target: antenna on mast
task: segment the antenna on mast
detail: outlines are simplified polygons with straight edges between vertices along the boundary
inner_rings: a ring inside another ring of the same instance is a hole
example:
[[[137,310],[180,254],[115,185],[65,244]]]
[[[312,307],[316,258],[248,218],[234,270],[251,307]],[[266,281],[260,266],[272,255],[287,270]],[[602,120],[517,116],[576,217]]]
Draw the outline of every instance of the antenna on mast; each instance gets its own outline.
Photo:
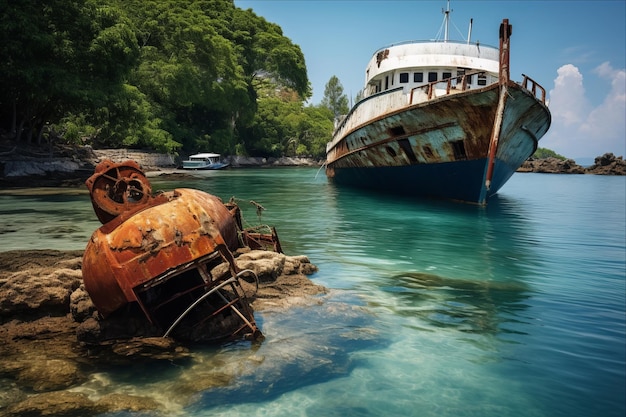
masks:
[[[469,29],[468,31],[467,44],[469,44],[471,39],[472,26],[473,22],[473,18],[470,18]]]

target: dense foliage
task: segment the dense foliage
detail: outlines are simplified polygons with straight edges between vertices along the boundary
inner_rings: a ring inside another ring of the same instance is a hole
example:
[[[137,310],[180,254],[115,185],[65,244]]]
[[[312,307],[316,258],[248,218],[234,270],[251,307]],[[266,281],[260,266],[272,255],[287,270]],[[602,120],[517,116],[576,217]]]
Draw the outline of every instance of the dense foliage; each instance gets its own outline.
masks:
[[[167,152],[213,151],[223,153],[279,156],[292,154],[321,156],[332,132],[333,114],[324,106],[304,106],[311,93],[304,57],[299,47],[282,34],[281,28],[248,10],[237,8],[231,0],[49,0],[42,2],[27,0],[0,0],[0,84],[0,133],[18,142],[39,143],[55,140],[105,147],[147,148]]]

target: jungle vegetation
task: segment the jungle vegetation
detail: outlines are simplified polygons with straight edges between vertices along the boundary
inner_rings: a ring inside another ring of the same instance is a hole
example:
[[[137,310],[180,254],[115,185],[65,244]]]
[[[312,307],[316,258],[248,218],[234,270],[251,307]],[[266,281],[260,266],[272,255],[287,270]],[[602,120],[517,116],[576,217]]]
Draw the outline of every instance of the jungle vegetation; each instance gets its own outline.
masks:
[[[26,0],[0,0],[0,125],[0,134],[18,143],[46,146],[55,141],[104,148],[138,148],[170,153],[210,151],[233,155],[273,156],[292,155],[322,156],[333,129],[334,106],[305,104],[311,93],[304,56],[299,46],[283,35],[281,28],[248,10],[237,8],[231,0],[48,0],[44,2]],[[331,87],[332,100],[341,100],[343,89],[337,79]]]
[[[131,148],[155,150],[172,154],[210,151],[229,155],[322,157],[332,134],[335,118],[348,112],[348,100],[337,77],[332,76],[326,86],[320,105],[306,105],[311,93],[304,56],[299,46],[283,35],[281,28],[248,10],[237,8],[232,0],[48,0],[0,0],[0,140],[49,148],[54,143],[90,145],[96,148]],[[533,157],[561,156],[540,147]]]

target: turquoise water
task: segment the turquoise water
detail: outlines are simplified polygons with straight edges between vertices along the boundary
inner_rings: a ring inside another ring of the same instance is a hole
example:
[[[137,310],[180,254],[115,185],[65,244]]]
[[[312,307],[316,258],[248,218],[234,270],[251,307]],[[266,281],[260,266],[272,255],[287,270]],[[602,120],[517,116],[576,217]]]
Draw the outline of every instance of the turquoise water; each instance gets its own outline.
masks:
[[[196,187],[224,198],[237,197],[249,224],[259,223],[251,199],[266,207],[260,222],[276,226],[286,254],[307,255],[320,271],[310,278],[332,290],[328,294],[285,311],[267,311],[256,315],[267,339],[259,346],[241,343],[197,351],[191,364],[104,371],[78,389],[96,396],[115,391],[153,397],[163,404],[163,415],[223,416],[624,416],[626,412],[626,178],[580,175],[516,174],[486,208],[454,203],[387,198],[349,189],[337,189],[313,168],[234,169],[200,174],[198,179],[173,182],[152,178],[153,188]],[[0,195],[0,249],[82,249],[98,224],[87,194],[33,195],[29,192],[18,195]],[[213,387],[213,381],[229,380],[226,387]],[[147,414],[119,413],[115,417]]]

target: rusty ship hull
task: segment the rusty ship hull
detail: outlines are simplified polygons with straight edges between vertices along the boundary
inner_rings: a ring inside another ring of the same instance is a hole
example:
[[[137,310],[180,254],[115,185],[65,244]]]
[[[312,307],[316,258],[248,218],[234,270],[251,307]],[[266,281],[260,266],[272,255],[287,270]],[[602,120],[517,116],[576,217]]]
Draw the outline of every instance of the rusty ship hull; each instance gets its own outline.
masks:
[[[326,150],[326,174],[331,181],[337,184],[382,191],[406,196],[431,197],[483,204],[500,189],[528,157],[536,151],[539,141],[549,128],[551,121],[544,88],[527,75],[518,83],[510,80],[509,61],[511,26],[505,18],[500,27],[500,44],[498,48],[484,45],[449,41],[413,41],[390,46],[375,52],[366,69],[366,82],[362,98],[342,120],[337,120],[334,135]]]
[[[500,88],[498,84],[487,87],[446,96],[385,114],[351,131],[331,150],[326,169],[328,175],[335,183],[404,195],[432,197],[479,203],[484,203],[502,187],[525,160],[535,152],[539,140],[549,128],[550,114],[546,106],[520,85],[510,81],[507,90],[509,96],[502,115],[501,130],[496,151],[492,161],[492,172],[489,172],[490,160],[489,156],[493,133],[492,127],[497,116]],[[491,173],[490,184],[486,181]]]

